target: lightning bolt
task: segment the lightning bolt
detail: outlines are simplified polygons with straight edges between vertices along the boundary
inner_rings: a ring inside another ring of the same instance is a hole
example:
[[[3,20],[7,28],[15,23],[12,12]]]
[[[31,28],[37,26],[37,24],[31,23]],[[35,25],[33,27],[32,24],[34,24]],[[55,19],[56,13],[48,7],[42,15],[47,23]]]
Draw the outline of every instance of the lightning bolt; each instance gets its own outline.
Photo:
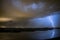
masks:
[[[52,27],[55,27],[54,23],[51,16],[49,16],[49,20],[51,23]]]

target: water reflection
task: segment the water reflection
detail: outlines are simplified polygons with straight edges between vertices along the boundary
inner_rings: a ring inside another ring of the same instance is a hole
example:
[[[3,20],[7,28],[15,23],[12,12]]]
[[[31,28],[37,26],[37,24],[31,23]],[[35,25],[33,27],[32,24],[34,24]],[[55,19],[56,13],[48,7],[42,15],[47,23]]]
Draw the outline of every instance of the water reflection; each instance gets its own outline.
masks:
[[[43,31],[39,31],[31,32],[26,32],[14,33],[0,33],[0,39],[3,40],[23,40],[32,39],[30,40],[35,39],[35,40],[42,39],[49,39],[57,37],[60,37],[60,30],[56,29],[52,29],[54,30]]]
[[[32,33],[29,32],[28,36],[29,34],[29,38],[30,37],[33,39],[47,39],[52,38],[56,36],[57,32],[56,30],[49,30],[47,31],[42,31],[30,32]]]

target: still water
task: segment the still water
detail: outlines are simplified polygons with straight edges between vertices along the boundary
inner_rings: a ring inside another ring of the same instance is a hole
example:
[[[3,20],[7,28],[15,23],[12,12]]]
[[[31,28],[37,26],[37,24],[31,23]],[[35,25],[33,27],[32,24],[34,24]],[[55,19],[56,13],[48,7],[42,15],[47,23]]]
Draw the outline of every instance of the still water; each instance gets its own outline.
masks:
[[[0,40],[29,40],[29,39],[33,40],[34,38],[34,40],[45,39],[49,39],[57,37],[60,37],[60,29],[55,29],[51,30],[45,31],[40,31],[28,32],[24,32],[12,33],[0,33]]]
[[[5,0],[5,1],[2,1],[2,3],[1,3],[2,5],[1,5],[2,13],[0,14],[2,17],[7,17],[7,18],[15,18],[16,20],[13,21],[9,21],[9,22],[4,22],[0,24],[0,28],[46,28],[46,27],[49,28],[52,27],[52,28],[56,28],[56,27],[58,28],[59,27],[60,28],[59,26],[60,26],[60,6],[59,5],[60,2],[58,1],[56,2],[51,0],[51,1],[47,1],[47,0],[46,1],[43,1],[41,0],[36,3],[35,3],[35,1],[32,1],[32,0],[30,1],[28,0],[27,2],[23,0],[23,1],[20,0]],[[53,30],[47,30],[47,31],[34,31],[34,32],[19,32],[19,33],[0,33],[0,40],[27,40],[30,39],[33,40],[34,38],[35,40],[39,40],[39,39],[50,39],[51,38],[59,37],[60,36],[60,30],[57,29],[53,29]],[[23,2],[21,3],[21,2]],[[28,1],[29,1],[29,2]],[[29,2],[30,2],[30,3]],[[29,3],[29,4],[28,3]],[[25,19],[24,19],[25,18]],[[1,20],[1,19],[0,20]],[[3,21],[3,20],[2,20]],[[5,20],[4,20],[5,21]],[[1,22],[1,21],[0,22]],[[2,24],[2,25],[1,24]]]

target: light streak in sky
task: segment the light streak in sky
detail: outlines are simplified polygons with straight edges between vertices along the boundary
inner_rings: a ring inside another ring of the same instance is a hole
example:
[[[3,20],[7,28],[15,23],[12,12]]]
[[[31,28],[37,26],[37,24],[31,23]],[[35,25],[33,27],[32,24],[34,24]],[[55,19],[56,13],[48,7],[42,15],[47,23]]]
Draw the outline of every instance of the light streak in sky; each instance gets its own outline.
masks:
[[[2,17],[1,19],[0,17],[0,22],[4,22],[9,21],[14,19],[10,18],[6,18]]]
[[[51,23],[52,27],[55,27],[53,20],[51,16],[49,16],[49,20]]]

